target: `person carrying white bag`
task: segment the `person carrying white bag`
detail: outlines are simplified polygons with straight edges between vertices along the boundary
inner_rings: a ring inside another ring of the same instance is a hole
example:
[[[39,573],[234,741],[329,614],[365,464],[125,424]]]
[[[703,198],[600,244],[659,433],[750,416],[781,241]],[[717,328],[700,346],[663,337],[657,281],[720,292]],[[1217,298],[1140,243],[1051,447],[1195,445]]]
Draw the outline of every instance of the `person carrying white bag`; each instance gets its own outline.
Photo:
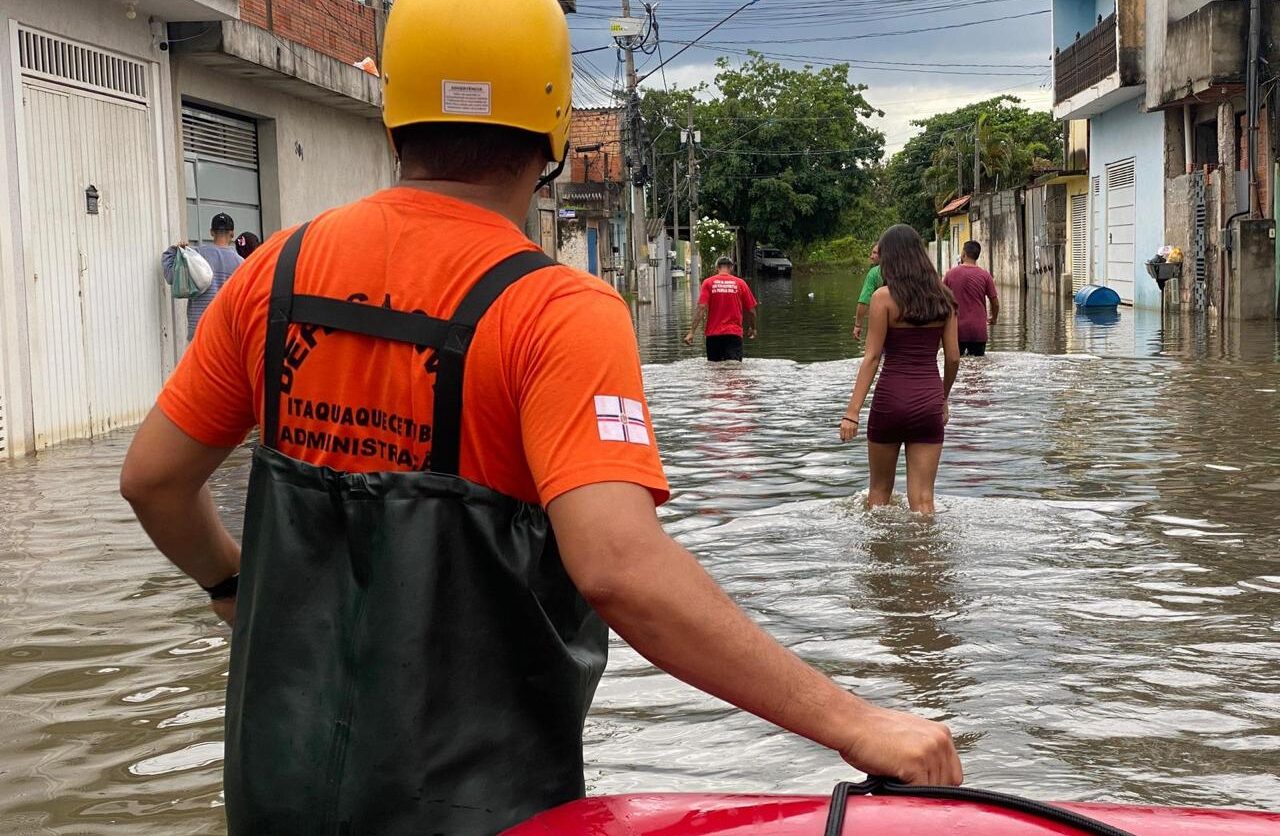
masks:
[[[221,288],[244,259],[238,253],[234,245],[234,221],[228,214],[220,213],[212,217],[210,233],[214,243],[191,245],[184,241],[169,248],[162,254],[162,265],[166,282],[171,285],[173,297],[187,299],[188,341],[193,338],[200,319]]]

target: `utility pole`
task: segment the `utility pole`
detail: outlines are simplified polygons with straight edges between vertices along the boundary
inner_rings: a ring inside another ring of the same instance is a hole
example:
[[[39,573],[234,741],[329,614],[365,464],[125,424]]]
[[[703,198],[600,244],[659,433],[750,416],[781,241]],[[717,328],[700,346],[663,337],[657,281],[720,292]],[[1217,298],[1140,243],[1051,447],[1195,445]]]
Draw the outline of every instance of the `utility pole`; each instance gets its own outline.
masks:
[[[609,157],[608,152],[603,152],[603,166],[601,184],[603,192],[604,215],[606,226],[608,231],[607,242],[609,257],[610,282],[617,290],[617,265],[613,255],[615,249],[612,198],[609,179],[610,173]],[[588,183],[590,178],[585,178]]]
[[[651,153],[652,165],[650,171],[650,189],[652,194],[653,206],[653,213],[655,218],[662,217],[662,213],[659,204],[659,197],[657,185],[657,178],[658,174],[657,163],[656,142],[652,144]]]
[[[702,277],[698,244],[697,225],[699,208],[698,185],[698,169],[695,145],[697,140],[697,135],[694,129],[694,106],[690,102],[688,110],[688,124],[686,138],[688,153],[688,168],[690,192],[689,211],[690,247],[690,274],[694,282],[700,282]]]
[[[629,42],[623,45],[627,83],[627,98],[624,112],[627,126],[628,145],[626,181],[627,195],[627,236],[628,240],[627,255],[627,287],[633,291],[638,290],[637,272],[640,250],[644,246],[645,234],[644,212],[645,204],[642,192],[637,199],[634,170],[643,164],[643,155],[638,128],[640,119],[636,109],[638,83],[634,55],[634,43]],[[631,0],[620,0],[623,19],[631,17]]]
[[[678,171],[678,157],[672,160],[673,165],[672,186],[673,238],[673,248],[678,254],[679,234],[679,194]]]

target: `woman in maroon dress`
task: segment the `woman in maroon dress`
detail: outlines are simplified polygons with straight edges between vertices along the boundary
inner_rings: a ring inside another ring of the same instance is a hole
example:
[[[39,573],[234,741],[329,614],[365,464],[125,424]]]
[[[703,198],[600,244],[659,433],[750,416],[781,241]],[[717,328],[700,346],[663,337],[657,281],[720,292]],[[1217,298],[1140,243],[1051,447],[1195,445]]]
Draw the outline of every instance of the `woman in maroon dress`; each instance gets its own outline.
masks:
[[[889,504],[892,495],[900,449],[905,443],[907,454],[907,500],[912,511],[928,514],[934,512],[934,488],[949,411],[948,399],[960,363],[955,301],[931,263],[921,238],[910,226],[898,225],[887,230],[878,242],[885,285],[873,294],[865,354],[848,407],[840,423],[840,437],[845,443],[856,436],[864,403],[883,358],[884,366],[876,386],[867,428],[870,479],[868,505],[874,507]],[[944,374],[940,376],[936,357],[941,346],[945,352]]]

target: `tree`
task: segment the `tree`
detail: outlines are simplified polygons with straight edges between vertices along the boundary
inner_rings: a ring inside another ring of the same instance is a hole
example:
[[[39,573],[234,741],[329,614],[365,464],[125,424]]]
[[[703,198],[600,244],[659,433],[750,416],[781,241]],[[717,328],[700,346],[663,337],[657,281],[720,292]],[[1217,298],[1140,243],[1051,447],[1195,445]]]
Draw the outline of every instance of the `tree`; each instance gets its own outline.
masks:
[[[947,199],[973,190],[973,158],[976,133],[980,161],[979,190],[1027,182],[1036,170],[1062,158],[1062,139],[1059,127],[1048,112],[1033,111],[1021,106],[1018,98],[1005,95],[911,123],[924,129],[891,159],[887,167],[889,193],[901,219],[924,234],[934,229],[935,212]]]
[[[760,240],[786,247],[817,241],[838,231],[842,215],[869,186],[869,168],[881,157],[885,136],[864,122],[876,111],[864,100],[864,86],[849,82],[847,64],[821,69],[789,69],[753,53],[750,59],[736,67],[722,57],[714,86],[693,91],[648,92],[641,104],[646,131],[658,150],[659,162],[654,182],[662,205],[671,206],[671,159],[683,160],[686,153],[679,144],[689,105],[694,104],[696,128],[703,133],[699,152],[701,204],[706,213],[741,228],[748,244]]]

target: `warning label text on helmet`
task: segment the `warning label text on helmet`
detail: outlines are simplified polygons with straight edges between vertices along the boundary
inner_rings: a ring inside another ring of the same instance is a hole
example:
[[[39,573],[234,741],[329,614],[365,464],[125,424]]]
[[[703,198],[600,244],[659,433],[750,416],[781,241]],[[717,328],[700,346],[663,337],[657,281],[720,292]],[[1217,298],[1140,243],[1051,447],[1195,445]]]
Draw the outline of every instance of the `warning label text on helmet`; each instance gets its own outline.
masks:
[[[491,84],[487,82],[470,82],[443,80],[443,104],[442,109],[444,113],[491,116]]]

